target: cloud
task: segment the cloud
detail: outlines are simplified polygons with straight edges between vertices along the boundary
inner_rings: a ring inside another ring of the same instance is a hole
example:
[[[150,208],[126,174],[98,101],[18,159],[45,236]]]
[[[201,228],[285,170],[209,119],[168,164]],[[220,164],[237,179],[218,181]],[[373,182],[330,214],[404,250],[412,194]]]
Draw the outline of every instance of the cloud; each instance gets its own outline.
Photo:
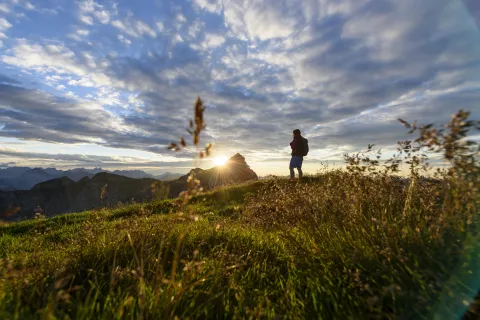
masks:
[[[225,22],[232,30],[232,31],[242,39],[248,38],[252,40],[256,39],[265,40],[288,37],[294,32],[299,20],[303,18],[300,11],[301,6],[299,6],[297,1],[293,0],[289,1],[278,1],[278,5],[273,5],[269,0],[261,0],[253,2],[247,1],[243,1],[225,0],[224,5]]]
[[[0,111],[0,123],[5,124],[0,131],[0,136],[15,137],[28,140],[38,140],[50,142],[71,143],[89,142],[116,148],[131,148],[156,152],[164,153],[169,142],[178,138],[183,132],[183,128],[178,126],[185,118],[184,113],[173,114],[166,104],[162,112],[153,114],[147,117],[151,120],[150,125],[142,126],[140,119],[144,119],[147,114],[120,118],[104,110],[104,105],[120,105],[125,103],[117,92],[101,87],[95,102],[84,101],[76,97],[75,101],[53,96],[37,90],[32,90],[10,85],[0,85],[0,104],[8,108]],[[120,82],[125,83],[133,90],[153,88],[157,88],[162,82],[165,89],[169,87],[169,79],[166,74],[162,77],[155,76],[155,71],[138,65],[139,61],[112,61],[112,68],[109,72],[116,75]],[[161,111],[155,108],[160,100],[158,96],[152,99],[153,94],[141,94],[131,103],[137,108],[143,104],[137,101],[143,101],[145,112]],[[89,69],[80,64],[72,68],[71,61],[58,61],[62,65],[61,72],[69,70],[79,75]],[[171,97],[164,95],[164,101],[171,105],[170,99],[176,103],[182,102],[189,105],[195,100],[193,95]],[[191,86],[187,80],[193,74],[184,69],[185,78],[169,78],[182,86]],[[68,81],[68,86],[94,86],[92,82],[85,82],[84,78]],[[176,62],[169,62],[173,68],[183,66],[182,69],[189,65],[189,60],[184,59]],[[64,55],[65,48],[59,47],[49,48],[49,52]],[[58,68],[56,63],[43,68]],[[34,62],[31,67],[37,68]],[[178,49],[182,52],[186,49]],[[66,93],[73,96],[71,92]]]
[[[182,163],[189,166],[190,159],[183,159],[167,158],[167,160],[159,161],[153,161],[150,159],[145,159],[136,157],[116,156],[105,156],[89,154],[59,154],[32,152],[27,152],[17,149],[2,147],[0,145],[0,157],[6,157],[16,159],[16,162],[0,163],[0,167],[5,167],[27,161],[29,163],[43,163],[49,165],[54,163],[61,166],[72,166],[72,164],[77,166],[98,167],[110,168],[115,167],[141,168],[176,167],[182,166]]]
[[[96,85],[96,84],[89,80],[85,78],[83,78],[79,80],[72,80],[68,81],[68,85],[73,86],[93,87],[97,86]]]
[[[209,48],[213,48],[217,47],[221,45],[225,42],[225,37],[221,35],[215,34],[210,34],[210,33],[205,35],[205,40],[204,45]]]
[[[150,171],[154,171],[164,169],[176,169],[184,171],[192,166],[191,159],[187,158],[162,157],[161,160],[155,160],[143,158],[124,156],[106,156],[91,154],[78,154],[72,153],[68,154],[62,153],[51,153],[29,152],[10,148],[0,147],[0,160],[5,159],[14,159],[14,161],[0,162],[0,167],[19,166],[49,167],[66,168],[82,167],[93,168],[116,169],[141,169]]]
[[[74,52],[63,44],[59,43],[43,45],[32,43],[21,38],[10,50],[10,55],[1,56],[1,60],[5,63],[19,68],[33,70],[41,74],[56,73],[58,77],[65,77],[72,75],[93,83],[99,86],[109,86],[114,85],[122,87],[122,83],[114,83],[116,80],[108,75],[106,69],[110,66],[111,62],[105,57],[97,59],[88,52]]]
[[[82,36],[88,36],[89,34],[89,30],[84,29],[80,29],[76,31],[76,33]]]
[[[127,46],[131,45],[131,41],[123,36],[124,35],[118,35],[117,37],[119,41],[123,43],[123,44]]]
[[[176,20],[180,23],[185,23],[187,20],[185,16],[181,13],[178,13],[176,16]]]
[[[54,142],[74,143],[83,142],[102,142],[106,138],[101,136],[112,134],[117,130],[122,128],[121,121],[105,111],[98,105],[90,103],[82,103],[70,101],[49,95],[43,92],[5,84],[0,84],[0,103],[7,108],[0,111],[0,122],[4,123],[4,127],[0,131],[0,136],[14,136],[18,138],[31,139]]]
[[[165,29],[165,27],[163,23],[159,21],[157,21],[156,24],[157,28],[159,32],[163,32]]]
[[[222,9],[222,5],[220,1],[216,0],[196,0],[194,1],[197,6],[202,9],[213,13],[220,13]]]
[[[31,159],[54,160],[70,161],[87,162],[85,163],[94,162],[118,162],[122,160],[125,162],[133,158],[126,158],[107,156],[90,155],[80,154],[51,154],[47,153],[27,152],[12,148],[0,147],[0,155],[5,156],[11,156],[17,158]]]
[[[36,8],[33,4],[27,1],[25,4],[25,8],[28,10],[35,10]]]
[[[24,139],[74,143],[87,141],[111,147],[143,150],[164,153],[166,143],[182,135],[194,101],[199,94],[207,104],[207,129],[203,141],[214,141],[223,150],[246,153],[255,158],[288,156],[288,144],[292,128],[299,128],[311,137],[312,157],[336,158],[344,152],[361,149],[369,142],[388,146],[404,134],[403,128],[397,125],[396,118],[417,119],[424,122],[442,121],[459,108],[475,110],[474,102],[480,98],[480,46],[477,27],[472,19],[476,6],[469,0],[464,3],[442,0],[412,1],[323,0],[235,1],[196,0],[179,5],[167,2],[154,14],[149,15],[121,5],[117,8],[86,0],[79,4],[78,17],[89,17],[87,24],[104,23],[77,35],[95,43],[93,47],[84,42],[66,44],[60,40],[13,40],[0,59],[13,70],[33,79],[22,87],[8,79],[0,82],[11,86],[3,88],[1,122],[5,124],[3,134]],[[43,87],[44,83],[74,99],[53,96],[27,87]],[[91,119],[91,107],[101,116]],[[39,108],[28,109],[26,105],[35,103]],[[99,126],[96,122],[105,122],[108,126]],[[75,114],[66,113],[72,107]]]
[[[82,15],[79,19],[84,23],[88,25],[93,25],[93,18],[89,16]]]
[[[70,34],[69,37],[74,40],[79,41],[79,42],[84,40],[84,38],[88,36],[90,33],[90,31],[86,29],[77,29],[75,32],[75,33]]]
[[[109,10],[105,8],[105,6],[98,3],[92,0],[83,0],[78,2],[79,14],[79,19],[84,23],[92,26],[94,22],[93,17],[97,20],[103,24],[107,24],[110,22],[112,14]]]
[[[71,73],[81,75],[86,75],[86,70],[75,63],[76,58],[76,54],[61,44],[51,44],[44,46],[33,44],[26,40],[20,39],[12,49],[12,55],[8,56],[2,56],[2,62],[22,68],[31,68],[39,72],[52,71],[60,73]]]
[[[6,30],[12,27],[12,25],[9,21],[4,18],[0,18],[0,31],[4,32]]]
[[[9,13],[10,11],[10,7],[5,3],[1,3],[0,6],[0,12],[5,13]]]
[[[100,10],[102,11],[97,11],[93,13],[94,17],[102,23],[105,24],[109,23],[110,19],[110,15],[108,11],[106,10]]]
[[[116,20],[112,21],[112,25],[126,34],[136,38],[142,37],[143,35],[147,35],[153,38],[157,37],[156,36],[156,32],[152,28],[142,21],[133,19],[134,18],[130,18],[122,20]]]

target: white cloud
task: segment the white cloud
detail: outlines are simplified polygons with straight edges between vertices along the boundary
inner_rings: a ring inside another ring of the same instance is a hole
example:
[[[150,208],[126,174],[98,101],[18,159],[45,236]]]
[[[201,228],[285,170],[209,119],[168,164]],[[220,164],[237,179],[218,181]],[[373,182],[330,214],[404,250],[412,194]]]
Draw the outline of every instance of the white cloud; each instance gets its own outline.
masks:
[[[224,17],[225,23],[239,39],[244,40],[248,40],[248,34],[245,29],[244,14],[244,10],[242,4],[237,1],[229,0],[225,0],[224,5]]]
[[[88,36],[89,34],[89,30],[84,29],[80,29],[76,31],[76,33],[82,36]]]
[[[81,1],[77,4],[79,4],[79,8],[81,12],[88,13],[93,13],[97,7],[102,7],[94,1],[92,0],[83,0],[85,1]]]
[[[293,33],[295,29],[296,20],[295,11],[292,7],[285,11],[293,14],[290,15],[280,11],[280,8],[276,6],[269,6],[268,2],[262,1],[264,2],[259,1],[247,9],[243,17],[249,34],[251,38],[259,38],[260,40],[264,40],[287,37]]]
[[[58,85],[56,88],[57,90],[62,91],[66,89],[66,86],[64,85]]]
[[[91,25],[93,25],[93,18],[89,16],[83,15],[81,16],[80,17],[80,21],[81,21],[86,24]]]
[[[129,46],[131,45],[131,41],[123,36],[124,35],[119,35],[116,37],[120,40],[119,41],[123,43],[124,45]]]
[[[125,23],[119,20],[114,20],[112,23],[113,26],[118,29],[129,35],[134,37],[138,37],[139,35],[125,24]]]
[[[1,3],[0,6],[0,12],[7,13],[11,12],[10,11],[10,10],[9,6],[5,3]]]
[[[8,56],[2,56],[2,61],[8,64],[14,65],[21,68],[26,68],[33,69],[40,72],[44,72],[50,70],[60,73],[71,73],[81,75],[86,74],[86,70],[75,63],[75,54],[62,45],[48,45],[44,47],[36,44],[31,44],[26,40],[18,40],[17,44],[12,49],[14,55]]]
[[[178,13],[176,17],[176,20],[181,23],[183,23],[187,21],[186,17],[181,13]]]
[[[102,11],[97,11],[92,14],[102,23],[105,24],[109,23],[110,19],[110,15],[108,11],[104,10],[100,10]]]
[[[184,41],[180,34],[176,34],[172,41],[173,43],[177,43],[184,42]]]
[[[153,38],[156,37],[156,32],[152,28],[142,21],[137,20],[130,18],[131,19],[117,20],[112,21],[112,25],[116,28],[129,35],[133,37],[138,38],[144,35],[148,35]]]
[[[9,21],[4,18],[0,18],[0,31],[3,31],[8,29],[12,27],[12,25]]]
[[[79,29],[74,32],[76,33],[70,34],[68,36],[68,37],[74,40],[79,41],[79,42],[84,40],[84,37],[88,36],[90,32],[86,29]]]
[[[100,22],[103,24],[109,23],[111,19],[112,13],[103,6],[92,0],[85,0],[78,3],[79,8],[79,16],[81,21],[87,24],[91,25],[93,24],[93,20],[92,16],[96,18]],[[116,7],[114,5],[114,10],[113,15],[115,15]]]
[[[204,27],[204,23],[203,22],[199,20],[195,20],[189,27],[188,32],[189,37],[193,39],[197,37],[200,33]]]
[[[85,78],[81,78],[80,80],[70,80],[68,83],[69,85],[74,86],[90,87],[94,87],[97,85],[94,83],[89,79]]]
[[[25,4],[25,8],[28,10],[35,10],[35,6],[29,2],[26,2]]]
[[[137,21],[135,24],[137,31],[140,34],[146,34],[153,38],[154,37],[156,37],[156,32],[149,26],[142,21]]]
[[[224,0],[223,5],[224,15],[226,26],[230,28],[234,35],[243,40],[253,40],[258,39],[262,41],[272,39],[285,38],[293,34],[296,29],[297,24],[301,23],[304,18],[303,13],[303,7],[310,3],[315,2],[307,0],[300,3],[296,0],[280,0],[273,3],[267,0],[247,1],[249,0]],[[308,11],[314,10],[311,7]],[[321,6],[316,3],[316,7]]]
[[[120,99],[120,93],[117,91],[105,88],[106,87],[102,87],[98,90],[97,94],[96,101],[103,105],[122,105],[122,101]]]
[[[112,80],[102,73],[102,68],[107,66],[103,63],[96,64],[94,56],[86,52],[81,54],[83,62],[79,61],[78,56],[67,48],[60,44],[43,46],[36,44],[32,44],[25,40],[18,40],[16,45],[12,47],[12,55],[6,55],[1,57],[2,62],[24,69],[29,69],[41,73],[54,72],[59,75],[47,76],[45,81],[53,83],[61,79],[69,79],[64,75],[74,75],[80,78],[79,80],[74,80],[76,85],[88,86],[92,83],[99,86],[112,84]]]
[[[12,47],[9,55],[1,56],[1,62],[21,68],[23,71],[32,70],[38,73],[45,74],[56,72],[54,76],[47,75],[45,80],[52,79],[52,83],[58,80],[75,80],[78,85],[86,85],[91,82],[96,86],[119,87],[125,87],[123,82],[107,76],[105,70],[110,67],[110,62],[105,58],[97,58],[88,52],[75,53],[61,44],[40,45],[31,43],[26,40],[18,40],[16,45]],[[68,78],[73,75],[78,78],[73,78]]]
[[[206,47],[213,48],[217,47],[221,45],[225,42],[225,37],[221,35],[208,33],[206,34],[205,35],[205,40],[204,44]]]
[[[157,29],[161,32],[163,32],[165,29],[165,27],[163,23],[158,21],[159,22],[156,22]]]
[[[220,13],[222,9],[222,5],[220,1],[218,0],[194,0],[195,4],[200,8],[210,12],[219,13]]]

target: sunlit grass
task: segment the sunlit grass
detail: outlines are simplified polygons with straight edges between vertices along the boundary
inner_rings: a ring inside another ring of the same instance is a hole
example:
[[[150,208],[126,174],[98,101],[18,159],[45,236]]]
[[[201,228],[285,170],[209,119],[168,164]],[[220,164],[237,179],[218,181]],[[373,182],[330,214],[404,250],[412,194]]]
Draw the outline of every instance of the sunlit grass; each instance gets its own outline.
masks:
[[[468,222],[461,211],[447,218],[439,200],[449,194],[446,183],[424,182],[417,184],[409,215],[403,216],[408,191],[400,181],[357,177],[337,171],[309,178],[299,184],[283,180],[258,181],[194,196],[183,212],[195,212],[196,218],[178,212],[175,200],[167,200],[27,222],[15,223],[0,227],[1,282],[0,287],[0,317],[26,319],[42,314],[61,318],[90,319],[197,317],[282,318],[394,317],[416,318],[434,314],[453,314],[453,306],[471,302],[476,294],[472,283],[464,283],[459,287],[449,282],[452,276],[467,280],[476,275],[476,253],[479,248],[478,217]],[[448,298],[440,306],[434,302],[443,294]]]

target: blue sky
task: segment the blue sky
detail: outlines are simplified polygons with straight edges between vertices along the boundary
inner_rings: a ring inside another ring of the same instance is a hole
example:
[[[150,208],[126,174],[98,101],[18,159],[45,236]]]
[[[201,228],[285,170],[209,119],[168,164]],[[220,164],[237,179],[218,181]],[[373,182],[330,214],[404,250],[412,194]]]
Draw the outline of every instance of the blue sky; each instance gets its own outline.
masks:
[[[286,172],[292,130],[299,127],[310,141],[311,152],[306,163],[307,171],[316,172],[321,161],[342,159],[342,153],[360,151],[369,143],[375,143],[388,151],[397,141],[406,137],[404,128],[397,122],[397,118],[427,122],[447,121],[450,115],[461,108],[473,111],[473,118],[480,118],[480,2],[473,0],[376,1],[358,0],[287,0],[91,1],[51,0],[37,1],[12,0],[0,2],[0,165],[21,165],[64,168],[97,166],[109,169],[136,168],[155,173],[166,171],[184,172],[193,166],[210,167],[211,160],[191,162],[191,153],[171,153],[166,148],[167,143],[183,135],[196,97],[201,95],[207,106],[207,130],[202,138],[204,143],[215,142],[217,156],[230,156],[239,151],[259,174]]]

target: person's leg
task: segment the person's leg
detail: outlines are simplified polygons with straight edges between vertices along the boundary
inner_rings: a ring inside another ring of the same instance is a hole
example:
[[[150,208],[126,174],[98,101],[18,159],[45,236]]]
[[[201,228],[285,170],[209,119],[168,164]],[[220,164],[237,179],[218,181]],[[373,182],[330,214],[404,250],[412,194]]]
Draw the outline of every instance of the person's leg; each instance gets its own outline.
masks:
[[[303,162],[303,157],[299,157],[298,162],[298,166],[297,166],[299,178],[299,180],[301,180],[303,176],[302,166]]]
[[[295,173],[294,174],[294,169],[295,165],[294,164],[294,157],[292,156],[289,166],[290,172],[290,178],[293,179],[294,179]]]

